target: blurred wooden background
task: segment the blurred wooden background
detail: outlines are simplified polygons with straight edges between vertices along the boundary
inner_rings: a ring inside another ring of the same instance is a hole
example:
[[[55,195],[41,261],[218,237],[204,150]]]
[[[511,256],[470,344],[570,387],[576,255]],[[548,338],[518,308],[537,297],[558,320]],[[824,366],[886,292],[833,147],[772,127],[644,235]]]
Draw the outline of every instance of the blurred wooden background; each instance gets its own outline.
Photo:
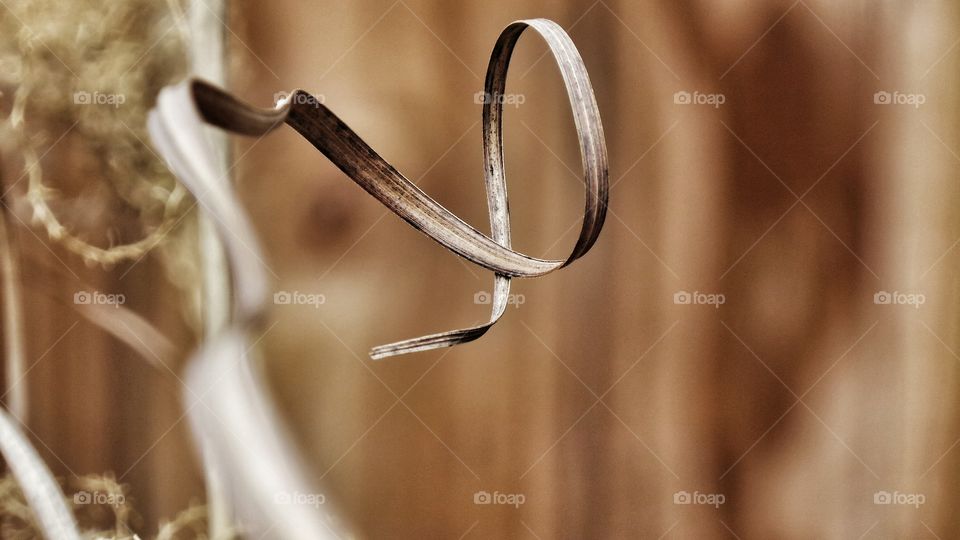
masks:
[[[301,87],[314,93],[401,171],[468,222],[488,231],[482,182],[478,92],[491,48],[503,26],[516,19],[547,16],[567,28],[584,58],[596,89],[611,159],[611,204],[606,227],[594,251],[570,268],[539,280],[513,282],[523,301],[477,344],[374,363],[365,356],[371,345],[482,321],[488,312],[473,296],[492,287],[492,276],[440,248],[387,212],[289,129],[260,140],[236,139],[236,182],[263,239],[279,290],[323,294],[323,306],[277,306],[264,345],[277,395],[328,499],[338,502],[363,538],[515,538],[948,538],[958,536],[960,445],[957,316],[960,142],[957,126],[960,20],[955,6],[942,2],[528,1],[271,2],[268,8],[249,0],[231,4],[232,90],[259,104],[272,103],[274,92]],[[77,317],[38,293],[30,297],[30,359],[43,358],[28,376],[35,400],[29,424],[49,462],[61,474],[113,471],[132,487],[148,525],[202,498],[202,485],[179,405],[178,389],[128,357],[134,353],[89,325],[79,324],[55,344]],[[507,91],[524,96],[524,104],[506,111],[505,139],[515,247],[529,254],[561,257],[574,242],[582,194],[576,140],[561,80],[542,43],[527,35],[514,58]],[[165,295],[156,262],[139,263],[125,278],[88,269],[55,248],[85,278],[132,297],[131,305],[189,347],[189,333]],[[678,290],[723,294],[720,307],[674,304]],[[523,506],[475,505],[477,491],[524,494]],[[924,305],[876,305],[879,291],[924,294]],[[724,495],[720,507],[674,504],[676,492]],[[925,96],[920,107],[874,103],[877,91]],[[724,95],[721,106],[675,104],[679,91]],[[922,506],[874,504],[877,492],[924,495]],[[37,261],[52,256],[23,228],[18,238]]]

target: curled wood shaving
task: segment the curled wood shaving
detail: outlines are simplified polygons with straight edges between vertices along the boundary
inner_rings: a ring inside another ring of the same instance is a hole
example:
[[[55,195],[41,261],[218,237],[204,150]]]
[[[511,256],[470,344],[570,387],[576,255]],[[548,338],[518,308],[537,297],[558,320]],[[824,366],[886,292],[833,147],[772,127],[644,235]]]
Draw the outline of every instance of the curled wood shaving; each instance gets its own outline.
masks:
[[[483,106],[484,173],[493,239],[488,237],[447,210],[405,177],[381,157],[327,107],[305,91],[297,90],[275,108],[267,109],[252,106],[203,81],[190,80],[163,91],[159,100],[157,119],[167,119],[166,126],[155,125],[153,132],[164,134],[156,142],[169,161],[179,159],[168,140],[181,136],[174,121],[179,115],[168,108],[194,108],[205,121],[235,133],[260,137],[284,123],[294,128],[349,177],[393,212],[433,239],[459,255],[496,273],[490,321],[485,325],[439,333],[376,347],[370,352],[374,359],[449,346],[474,340],[487,331],[505,313],[510,277],[532,277],[541,276],[571,263],[589,250],[597,239],[604,221],[608,199],[607,158],[603,132],[595,97],[583,62],[574,44],[560,26],[550,20],[536,19],[511,23],[502,33],[493,51],[486,76],[485,90],[490,97]],[[569,98],[579,139],[586,191],[584,215],[579,237],[569,256],[563,260],[543,260],[512,250],[502,146],[502,103],[510,57],[521,33],[531,27],[546,41],[560,70]],[[208,205],[224,206],[221,200],[209,200]],[[229,198],[222,193],[213,193],[218,199]]]
[[[597,106],[582,59],[563,29],[551,21],[540,19],[511,23],[500,36],[492,56],[485,87],[491,97],[483,108],[485,177],[493,238],[487,237],[436,202],[384,160],[332,112],[307,93],[298,89],[288,100],[269,110],[252,106],[207,83],[194,79],[163,89],[147,122],[152,140],[172,170],[215,222],[228,258],[235,298],[232,325],[208,342],[190,361],[186,379],[191,393],[186,398],[192,426],[202,447],[228,472],[229,489],[245,530],[253,535],[275,533],[290,538],[331,538],[344,531],[333,506],[325,505],[323,513],[298,505],[277,505],[276,496],[291,493],[310,493],[304,479],[310,476],[275,409],[255,356],[268,290],[261,251],[252,226],[235,194],[223,180],[226,171],[204,134],[203,121],[242,135],[262,136],[285,123],[294,128],[360,186],[410,224],[450,250],[496,273],[491,320],[485,325],[441,333],[374,348],[370,356],[376,358],[454,345],[476,339],[498,320],[506,306],[510,277],[537,277],[567,265],[588,251],[596,240],[604,220],[607,202],[607,157]],[[585,211],[579,238],[568,259],[542,260],[511,250],[501,131],[502,102],[509,60],[517,40],[526,28],[534,28],[546,41],[563,75],[579,136],[586,187]],[[206,407],[193,407],[200,398]]]

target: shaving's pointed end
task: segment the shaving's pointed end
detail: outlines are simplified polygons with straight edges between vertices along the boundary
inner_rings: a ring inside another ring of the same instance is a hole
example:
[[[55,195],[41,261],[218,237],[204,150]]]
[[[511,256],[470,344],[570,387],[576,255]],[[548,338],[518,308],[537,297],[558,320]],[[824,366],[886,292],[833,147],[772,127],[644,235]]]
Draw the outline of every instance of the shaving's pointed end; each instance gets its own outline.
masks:
[[[484,335],[493,324],[492,322],[484,325],[434,334],[405,340],[378,346],[372,348],[369,353],[370,358],[374,360],[381,360],[391,357],[449,347],[473,341]]]
[[[389,345],[384,345],[371,348],[368,354],[371,359],[377,361],[392,357],[401,355],[406,353],[399,351],[394,351],[389,349]]]

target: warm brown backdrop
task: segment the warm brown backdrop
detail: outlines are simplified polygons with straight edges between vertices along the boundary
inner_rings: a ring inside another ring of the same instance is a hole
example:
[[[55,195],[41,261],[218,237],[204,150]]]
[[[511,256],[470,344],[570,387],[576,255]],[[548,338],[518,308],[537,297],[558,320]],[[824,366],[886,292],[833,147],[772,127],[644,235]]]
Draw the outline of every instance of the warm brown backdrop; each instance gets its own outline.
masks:
[[[958,354],[957,316],[958,222],[958,12],[946,2],[659,2],[304,2],[232,3],[232,90],[265,105],[277,91],[300,87],[316,93],[401,171],[466,220],[487,230],[481,171],[478,92],[490,49],[503,26],[518,18],[551,17],[569,30],[591,72],[606,130],[613,185],[607,227],[593,252],[570,268],[537,281],[514,281],[525,301],[477,344],[374,363],[365,356],[371,345],[478,322],[488,315],[472,296],[492,286],[489,274],[452,256],[385,211],[290,130],[236,144],[236,183],[259,229],[280,289],[324,294],[322,308],[279,306],[264,342],[276,392],[328,498],[339,502],[361,537],[718,538],[949,538],[958,535]],[[134,353],[81,323],[30,374],[35,400],[31,424],[51,464],[60,474],[117,471],[139,496],[148,523],[175,512],[203,493],[184,422],[179,423],[178,388],[127,357]],[[561,256],[574,241],[581,194],[576,141],[560,80],[541,43],[529,36],[514,59],[508,89],[526,98],[506,116],[506,150],[515,246],[531,254]],[[187,344],[177,308],[166,304],[157,265],[147,262],[122,279],[86,269],[84,277],[126,291],[135,307]],[[77,318],[37,295],[29,307],[31,358],[36,360]],[[919,308],[873,304],[876,291],[922,292],[927,302]],[[473,505],[477,490],[525,494],[522,508]],[[723,307],[673,305],[678,290],[723,293]],[[677,490],[724,494],[721,508],[672,504]],[[874,505],[875,491],[925,494],[922,507]],[[673,103],[679,90],[724,94],[720,108]],[[877,90],[925,95],[920,108],[873,103]],[[37,260],[51,255],[23,230],[19,236]]]

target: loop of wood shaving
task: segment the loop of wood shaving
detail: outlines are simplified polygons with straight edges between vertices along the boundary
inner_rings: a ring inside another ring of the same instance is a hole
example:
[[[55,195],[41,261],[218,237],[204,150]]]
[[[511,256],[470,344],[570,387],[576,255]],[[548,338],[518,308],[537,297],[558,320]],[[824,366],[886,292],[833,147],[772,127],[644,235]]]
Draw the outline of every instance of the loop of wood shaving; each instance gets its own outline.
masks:
[[[461,256],[496,273],[491,318],[487,324],[415,338],[374,348],[370,354],[374,359],[449,346],[474,340],[484,334],[505,312],[511,277],[537,277],[568,265],[588,251],[597,239],[604,221],[608,199],[607,156],[602,127],[596,101],[584,63],[572,41],[560,26],[546,18],[513,22],[502,32],[493,51],[486,75],[483,114],[484,171],[492,235],[491,239],[443,207],[383,159],[328,108],[307,92],[298,89],[272,110],[252,106],[207,83],[197,80],[185,81],[194,106],[205,121],[235,133],[252,136],[262,136],[284,123],[294,128],[348,176],[392,211],[431,238]],[[501,132],[504,93],[509,63],[515,45],[525,28],[532,28],[545,40],[560,70],[568,95],[578,135],[585,181],[585,210],[579,237],[569,256],[563,260],[542,260],[512,250]]]

